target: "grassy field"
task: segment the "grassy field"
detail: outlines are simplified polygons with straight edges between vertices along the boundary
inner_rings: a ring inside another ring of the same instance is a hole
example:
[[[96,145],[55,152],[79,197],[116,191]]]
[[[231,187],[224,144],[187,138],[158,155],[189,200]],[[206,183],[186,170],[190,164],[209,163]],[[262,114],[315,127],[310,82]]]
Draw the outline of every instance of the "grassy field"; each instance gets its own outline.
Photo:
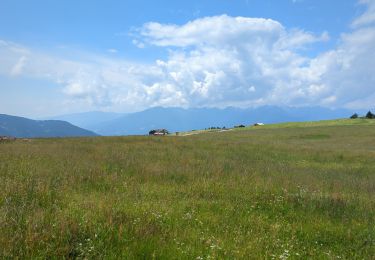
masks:
[[[292,123],[178,137],[110,137],[20,140],[14,142],[0,143],[0,258],[72,258],[219,259],[251,258],[272,259],[375,259],[375,121],[358,119],[307,123]]]

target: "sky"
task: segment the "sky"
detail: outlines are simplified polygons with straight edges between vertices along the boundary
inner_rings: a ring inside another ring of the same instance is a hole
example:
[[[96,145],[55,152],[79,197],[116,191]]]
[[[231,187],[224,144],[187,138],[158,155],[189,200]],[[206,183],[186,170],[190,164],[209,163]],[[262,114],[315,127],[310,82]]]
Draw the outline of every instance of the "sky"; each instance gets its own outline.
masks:
[[[0,0],[0,113],[38,118],[71,113],[91,111],[134,112],[157,106],[170,107],[253,107],[267,105],[302,107],[307,106],[318,106],[359,110],[375,108],[375,0],[192,0],[188,1],[68,0],[61,1],[41,0]]]

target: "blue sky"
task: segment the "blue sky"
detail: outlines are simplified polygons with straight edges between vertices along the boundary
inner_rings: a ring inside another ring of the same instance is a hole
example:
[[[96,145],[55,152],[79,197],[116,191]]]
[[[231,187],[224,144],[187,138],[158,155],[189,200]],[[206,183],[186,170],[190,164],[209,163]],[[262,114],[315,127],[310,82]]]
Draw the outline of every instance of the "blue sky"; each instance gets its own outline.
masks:
[[[87,0],[41,1],[0,0],[0,113],[37,117],[94,110],[129,112],[141,110],[152,106],[213,107],[237,106],[242,107],[265,105],[345,107],[355,109],[373,108],[375,103],[374,55],[375,51],[375,2],[371,0],[324,1],[320,0],[274,0],[266,1],[254,0],[232,1],[227,0],[171,1],[91,1]]]

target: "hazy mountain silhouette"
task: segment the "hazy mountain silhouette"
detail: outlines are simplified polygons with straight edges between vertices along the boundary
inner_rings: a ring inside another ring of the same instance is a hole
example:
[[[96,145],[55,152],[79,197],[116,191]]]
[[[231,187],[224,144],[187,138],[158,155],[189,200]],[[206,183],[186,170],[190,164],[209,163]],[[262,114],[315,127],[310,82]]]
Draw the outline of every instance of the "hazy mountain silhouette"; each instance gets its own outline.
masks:
[[[11,136],[21,138],[48,137],[68,137],[91,136],[96,136],[97,134],[91,131],[89,131],[73,125],[67,122],[58,120],[33,120],[22,117],[13,116],[2,114],[0,114],[0,135]]]
[[[188,109],[178,108],[166,108],[158,107],[152,108],[139,112],[121,115],[121,114],[99,112],[86,113],[62,116],[66,121],[91,130],[102,135],[130,135],[147,134],[149,130],[157,128],[165,128],[172,132],[207,128],[213,126],[224,127],[232,127],[239,124],[250,125],[256,122],[271,123],[275,123],[297,121],[310,121],[343,118],[349,117],[354,112],[344,109],[331,109],[319,107],[309,107],[301,108],[268,106],[243,109],[230,107],[224,109],[212,108],[192,108]]]
[[[127,114],[121,113],[104,112],[98,111],[94,111],[90,112],[78,113],[62,115],[53,117],[47,119],[55,120],[59,120],[66,121],[72,124],[83,128],[90,129],[94,128],[99,125],[103,124],[106,122],[120,117],[125,115]]]

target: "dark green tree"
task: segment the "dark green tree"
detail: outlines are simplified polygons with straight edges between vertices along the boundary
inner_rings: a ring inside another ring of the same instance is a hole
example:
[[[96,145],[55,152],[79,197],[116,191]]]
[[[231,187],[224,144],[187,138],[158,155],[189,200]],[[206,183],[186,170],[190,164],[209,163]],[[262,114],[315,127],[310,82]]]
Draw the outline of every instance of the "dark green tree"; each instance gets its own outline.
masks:
[[[355,113],[349,118],[354,119],[358,118],[358,114],[356,113]]]
[[[368,111],[367,115],[366,113],[366,118],[371,119],[375,118],[375,115],[370,111]]]

